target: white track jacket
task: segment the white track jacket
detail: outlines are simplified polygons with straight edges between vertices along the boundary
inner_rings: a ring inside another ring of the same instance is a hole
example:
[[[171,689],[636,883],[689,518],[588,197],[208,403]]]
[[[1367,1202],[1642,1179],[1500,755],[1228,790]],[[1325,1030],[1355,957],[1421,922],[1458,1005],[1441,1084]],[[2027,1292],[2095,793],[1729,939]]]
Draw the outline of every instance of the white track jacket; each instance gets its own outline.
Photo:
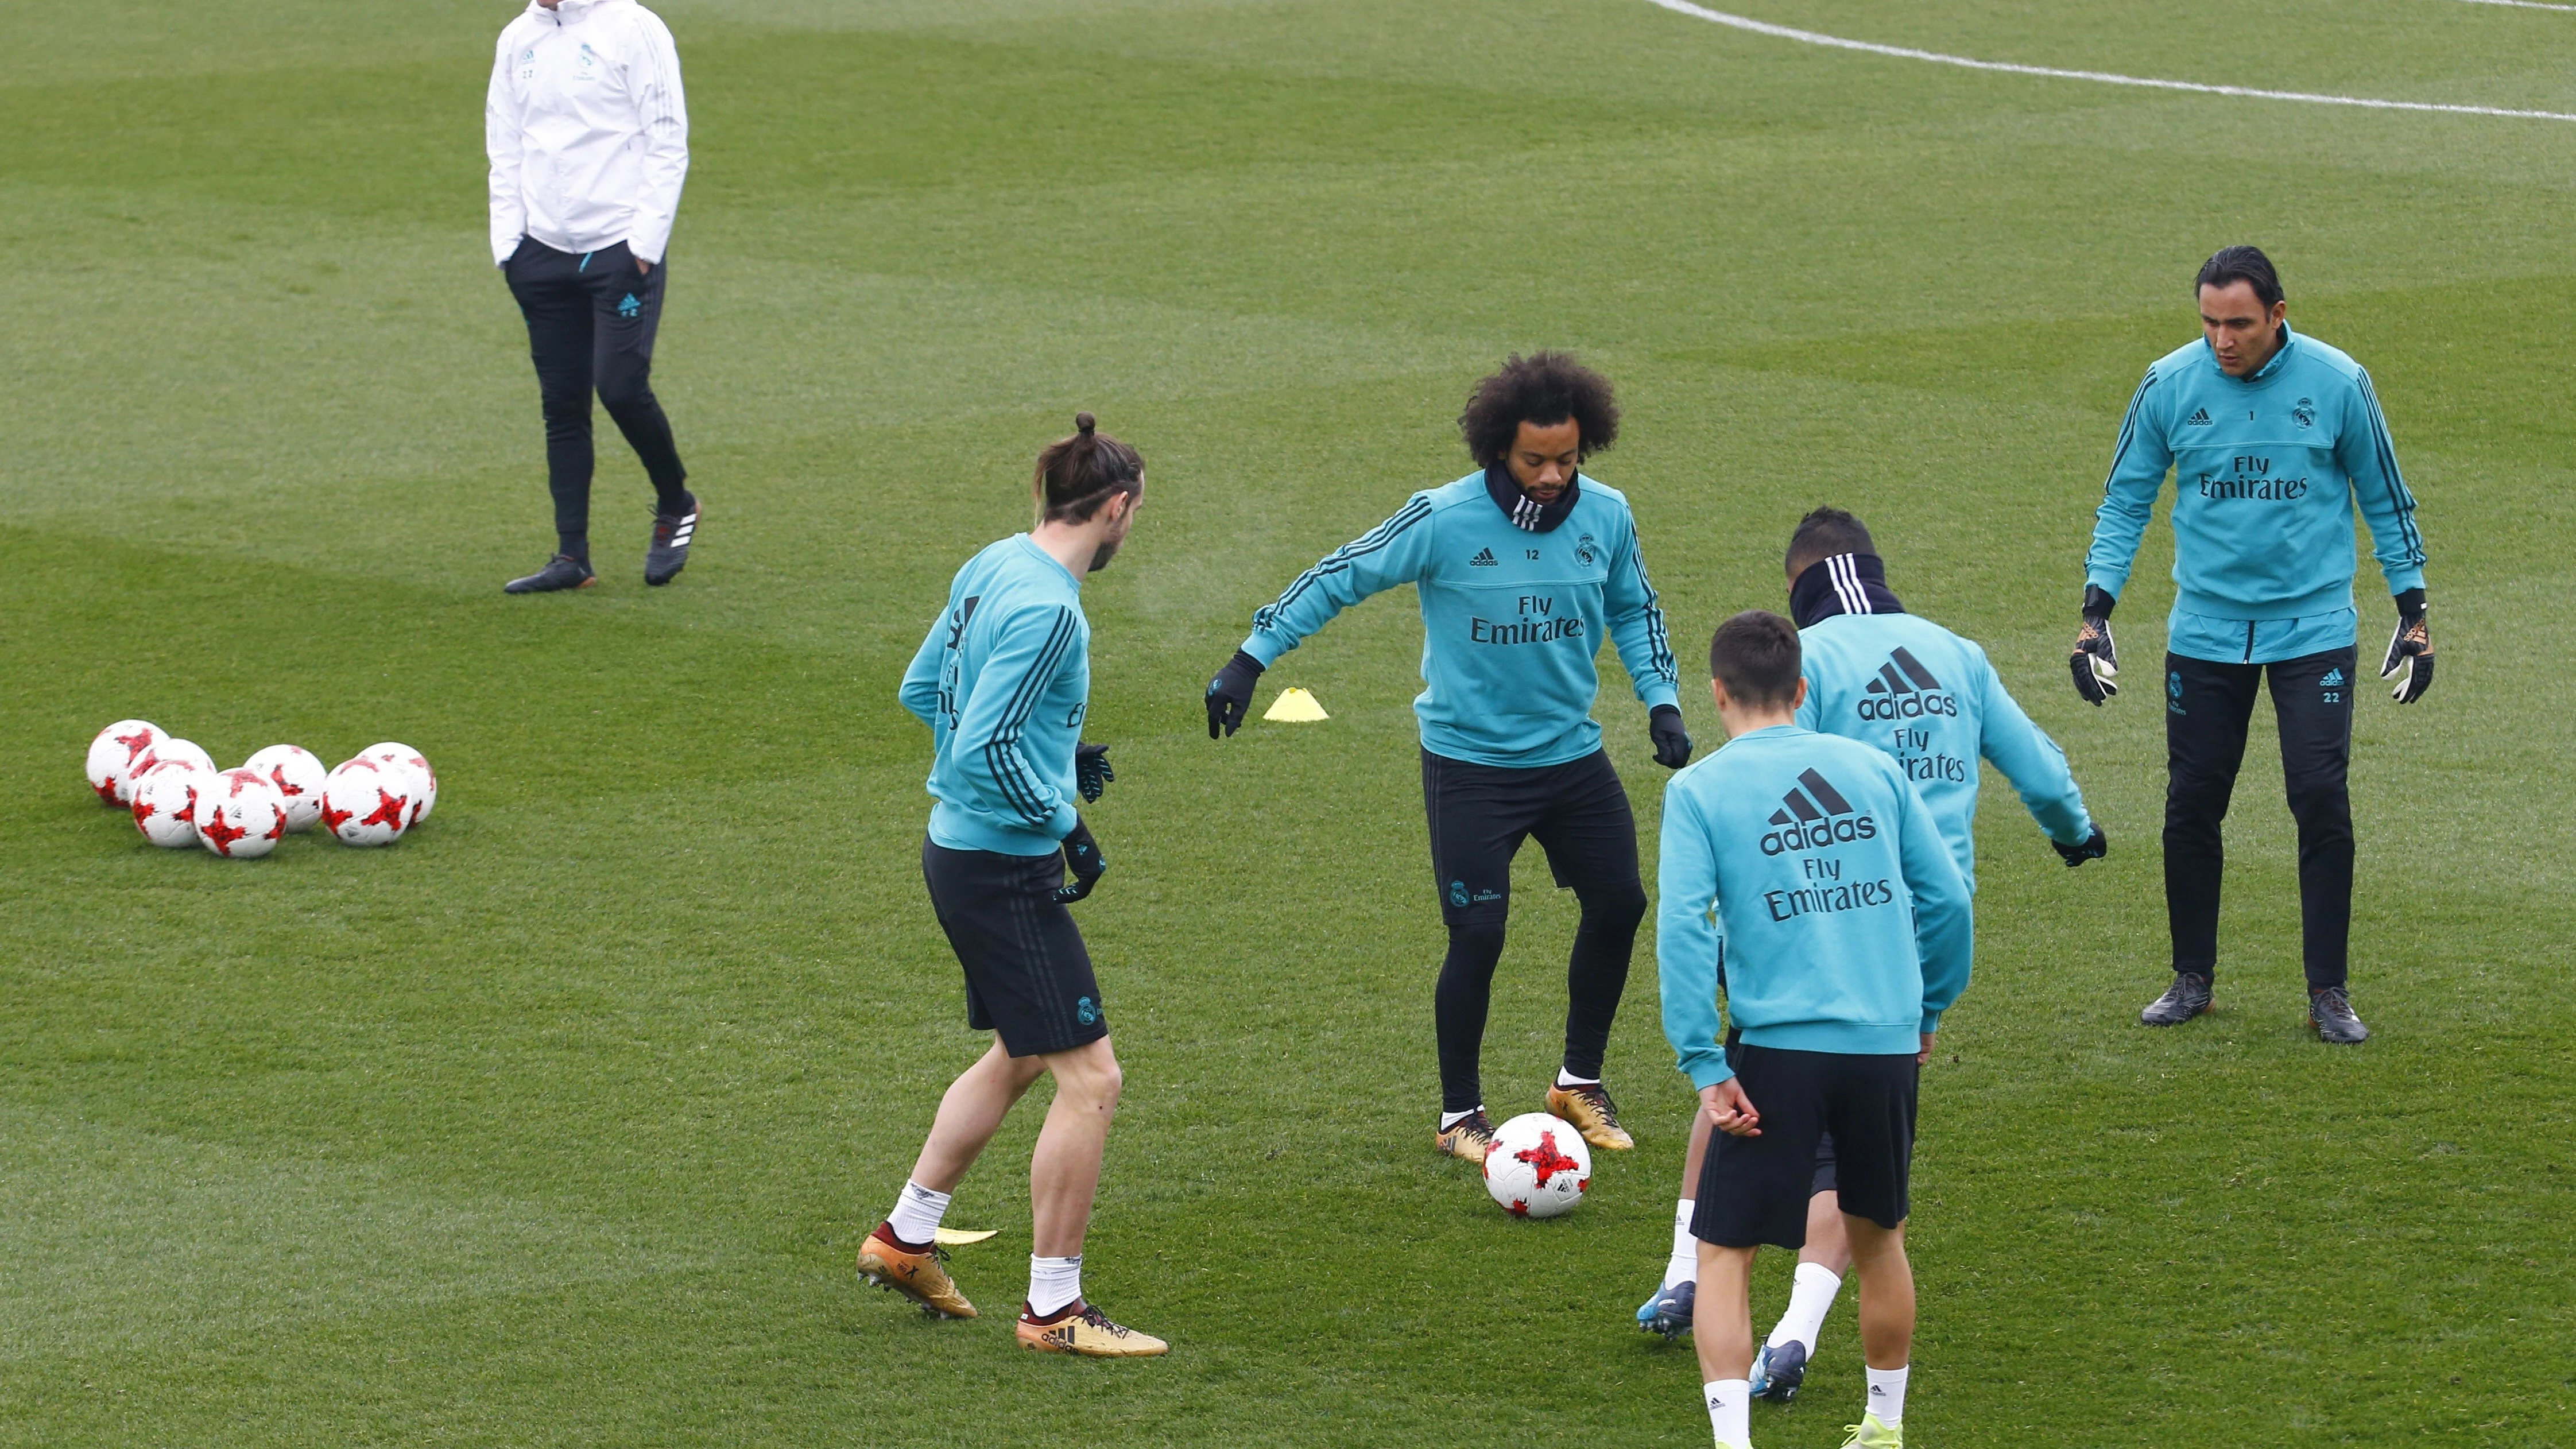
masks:
[[[500,35],[487,96],[490,231],[495,264],[507,261],[524,234],[560,251],[586,253],[627,241],[635,258],[658,265],[665,253],[688,164],[687,120],[675,44],[663,20],[632,0],[562,0],[554,10],[532,2]]]

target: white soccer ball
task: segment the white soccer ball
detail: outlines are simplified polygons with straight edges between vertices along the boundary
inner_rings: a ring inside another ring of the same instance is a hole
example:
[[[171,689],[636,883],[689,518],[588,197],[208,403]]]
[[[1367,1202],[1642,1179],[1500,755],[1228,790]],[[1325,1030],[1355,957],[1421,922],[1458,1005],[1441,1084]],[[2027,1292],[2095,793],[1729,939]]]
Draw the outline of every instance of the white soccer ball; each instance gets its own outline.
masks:
[[[373,745],[360,752],[361,756],[408,769],[417,779],[417,787],[406,829],[424,822],[434,810],[438,792],[437,776],[424,756],[404,743],[387,741]]]
[[[313,754],[293,744],[277,744],[253,753],[243,767],[263,774],[279,791],[287,810],[289,833],[308,831],[320,818],[327,770]]]
[[[252,859],[271,853],[287,832],[287,815],[284,800],[274,785],[254,769],[238,768],[211,777],[197,796],[196,824],[199,841],[208,851],[232,859]]]
[[[211,755],[192,741],[168,737],[152,748],[151,757],[154,763],[177,761],[210,775],[220,772]]]
[[[134,778],[131,785],[131,810],[138,829],[153,845],[169,848],[183,848],[201,844],[196,825],[196,811],[200,796],[208,792],[213,783],[214,772],[200,769],[185,759],[163,759]]]
[[[87,752],[85,774],[89,786],[104,805],[130,806],[130,778],[151,762],[145,756],[167,736],[158,726],[144,720],[130,719],[113,722],[95,736]]]
[[[381,846],[397,840],[408,827],[416,778],[408,767],[388,764],[362,754],[335,767],[327,776],[323,794],[322,824],[341,843],[354,846]]]
[[[1549,1113],[1520,1114],[1501,1125],[1484,1163],[1484,1182],[1492,1198],[1515,1217],[1546,1218],[1567,1213],[1582,1202],[1592,1171],[1588,1145],[1574,1125]]]

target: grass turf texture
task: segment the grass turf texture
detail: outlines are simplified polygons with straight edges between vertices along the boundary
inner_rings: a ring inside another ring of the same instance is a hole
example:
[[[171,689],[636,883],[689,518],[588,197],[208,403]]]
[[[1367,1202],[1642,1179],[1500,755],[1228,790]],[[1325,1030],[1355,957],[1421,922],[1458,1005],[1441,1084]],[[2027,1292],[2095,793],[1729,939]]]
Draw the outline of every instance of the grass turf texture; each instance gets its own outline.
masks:
[[[1254,607],[1311,558],[1462,467],[1448,418],[1506,349],[1576,345],[1620,381],[1630,436],[1597,470],[1631,495],[1684,659],[1724,611],[1781,602],[1777,551],[1799,510],[1830,500],[1871,520],[1908,604],[1979,637],[2076,763],[2114,854],[2070,875],[1999,788],[1982,825],[1980,971],[1928,1076],[1914,1243],[1925,1303],[1910,1427],[1921,1444],[2548,1444],[2576,1438],[2569,940],[2569,443],[2576,295],[2563,238],[2576,127],[2166,97],[1801,49],[1618,0],[1516,4],[671,1],[697,129],[657,378],[709,512],[699,562],[667,592],[638,586],[647,493],[604,417],[594,592],[505,600],[549,543],[534,395],[516,314],[484,258],[476,109],[503,4],[325,8],[146,0],[117,15],[0,0],[0,307],[11,318],[0,406],[0,1443],[1508,1443],[1570,1427],[1618,1443],[1705,1444],[1695,1365],[1629,1326],[1663,1252],[1688,1097],[1659,1038],[1644,956],[1611,1060],[1641,1151],[1606,1163],[1574,1218],[1516,1225],[1428,1146],[1436,919],[1426,892],[1409,701],[1418,627],[1401,597],[1350,614],[1264,682],[1313,687],[1335,719],[1206,742],[1195,697]],[[2102,460],[2142,365],[2190,335],[2189,269],[2234,239],[2272,248],[2301,323],[2372,367],[2425,512],[2443,684],[2416,709],[2358,708],[2356,989],[2375,1041],[2329,1052],[2303,1030],[2290,831],[2261,711],[2232,833],[2220,1016],[2172,1033],[2131,1025],[2163,979],[2156,676],[2167,559],[2152,541],[2119,621],[2137,688],[2098,714],[2070,699],[2061,666]],[[960,1193],[953,1221],[1005,1230],[957,1262],[987,1321],[931,1326],[849,1280],[850,1254],[898,1186],[944,1082],[977,1048],[916,873],[925,742],[891,691],[958,561],[1024,521],[1025,462],[1083,406],[1148,455],[1152,501],[1127,556],[1093,584],[1095,737],[1115,742],[1121,779],[1092,814],[1113,872],[1083,912],[1130,1078],[1089,1253],[1093,1296],[1179,1348],[1150,1366],[1040,1361],[1007,1345],[1026,1243],[1027,1108]],[[2303,89],[2570,109],[2565,15],[2405,0],[2267,5],[2256,28],[2219,6],[1746,5],[1767,18],[1976,56]],[[251,866],[150,849],[76,783],[89,733],[139,713],[234,759],[284,738],[337,758],[379,737],[414,742],[442,769],[439,818],[397,849],[361,854],[306,838]],[[1573,915],[1530,856],[1487,1046],[1497,1116],[1539,1104]],[[1847,1297],[1800,1404],[1755,1416],[1765,1446],[1835,1444],[1860,1391]],[[1600,711],[1651,843],[1661,776],[1618,682]],[[1756,1312],[1783,1301],[1787,1255],[1769,1255]]]

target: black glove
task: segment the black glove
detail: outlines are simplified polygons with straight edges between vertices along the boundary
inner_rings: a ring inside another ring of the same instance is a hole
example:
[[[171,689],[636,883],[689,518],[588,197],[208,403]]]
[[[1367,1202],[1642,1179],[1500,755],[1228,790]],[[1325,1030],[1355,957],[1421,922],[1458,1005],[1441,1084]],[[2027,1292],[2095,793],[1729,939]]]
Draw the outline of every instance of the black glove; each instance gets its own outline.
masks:
[[[1670,770],[1678,770],[1690,761],[1694,745],[1685,730],[1683,716],[1677,706],[1659,705],[1651,708],[1649,728],[1657,763]]]
[[[1105,870],[1105,864],[1096,841],[1084,823],[1078,820],[1063,841],[1061,847],[1072,879],[1054,890],[1053,899],[1060,904],[1069,904],[1083,900],[1091,893]]]
[[[2381,674],[2383,680],[2394,677],[2398,680],[2391,697],[2399,703],[2412,703],[2428,691],[2432,684],[2435,660],[2427,626],[2428,604],[2424,590],[2417,587],[2395,597],[2400,619],[2392,636]]]
[[[1238,650],[1210,682],[1205,697],[1210,739],[1233,735],[1245,720],[1255,686],[1265,667],[1246,651]]]
[[[2050,843],[2069,868],[2077,867],[2090,860],[2103,858],[2108,853],[2105,833],[2097,822],[2088,838],[2080,844],[2069,846],[2051,838]]]
[[[2098,707],[2120,691],[2116,683],[2116,651],[2109,620],[2117,598],[2094,585],[2087,584],[2084,596],[2083,626],[2069,658],[2071,671],[2078,695]]]
[[[1107,783],[1114,781],[1116,774],[1109,763],[1106,744],[1077,744],[1074,761],[1078,793],[1086,803],[1098,802]]]

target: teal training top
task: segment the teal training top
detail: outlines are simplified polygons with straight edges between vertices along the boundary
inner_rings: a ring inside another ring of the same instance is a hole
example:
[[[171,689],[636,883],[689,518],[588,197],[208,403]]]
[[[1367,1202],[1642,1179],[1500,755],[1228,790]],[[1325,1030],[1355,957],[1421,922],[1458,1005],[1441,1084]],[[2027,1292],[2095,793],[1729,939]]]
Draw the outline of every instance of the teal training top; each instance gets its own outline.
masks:
[[[2087,581],[2120,595],[2168,469],[2175,475],[2176,597],[2169,623],[2169,648],[2180,655],[2226,662],[2269,662],[2354,644],[2355,510],[2369,526],[2374,552],[2392,595],[2423,586],[2425,553],[2386,425],[2366,371],[2342,351],[2283,326],[2283,347],[2253,378],[2226,375],[2205,340],[2186,345],[2152,364],[2136,392],[2120,432],[2087,560]]]
[[[1053,854],[1076,823],[1074,754],[1087,708],[1089,629],[1079,603],[1080,581],[1024,533],[985,547],[955,575],[944,615],[935,623],[907,670],[898,695],[904,707],[933,729],[934,759],[926,786],[936,801],[929,824],[930,838],[943,847],[1027,856]]]
[[[1872,612],[1833,614],[1801,630],[1803,669],[1810,693],[1796,715],[1800,725],[1875,746],[1890,755],[1917,789],[1970,889],[1974,891],[1974,825],[1980,781],[1978,758],[1990,759],[2013,785],[2033,817],[2052,839],[2071,846],[2089,839],[2093,824],[2061,749],[2031,721],[2002,684],[1980,646],[1916,614]]]
[[[1694,1088],[1712,1085],[1733,1075],[1723,1055],[1717,1002],[1722,938],[1727,1011],[1747,1044],[1846,1054],[1911,1055],[1969,983],[1973,933],[1971,894],[1929,809],[1890,756],[1857,741],[1780,725],[1739,736],[1674,776],[1665,790],[1659,874],[1658,956],[1665,1032]]]
[[[1589,717],[1599,686],[1595,660],[1605,630],[1615,644],[1641,703],[1678,706],[1677,671],[1655,590],[1649,582],[1625,497],[1588,476],[1578,476],[1576,501],[1562,522],[1544,533],[1519,527],[1495,504],[1482,472],[1415,495],[1394,516],[1301,574],[1274,603],[1259,610],[1242,648],[1267,667],[1355,602],[1402,584],[1416,585],[1425,634],[1421,671],[1426,687],[1414,701],[1423,749],[1446,758],[1492,766],[1536,768],[1584,757],[1599,749],[1600,726]]]

